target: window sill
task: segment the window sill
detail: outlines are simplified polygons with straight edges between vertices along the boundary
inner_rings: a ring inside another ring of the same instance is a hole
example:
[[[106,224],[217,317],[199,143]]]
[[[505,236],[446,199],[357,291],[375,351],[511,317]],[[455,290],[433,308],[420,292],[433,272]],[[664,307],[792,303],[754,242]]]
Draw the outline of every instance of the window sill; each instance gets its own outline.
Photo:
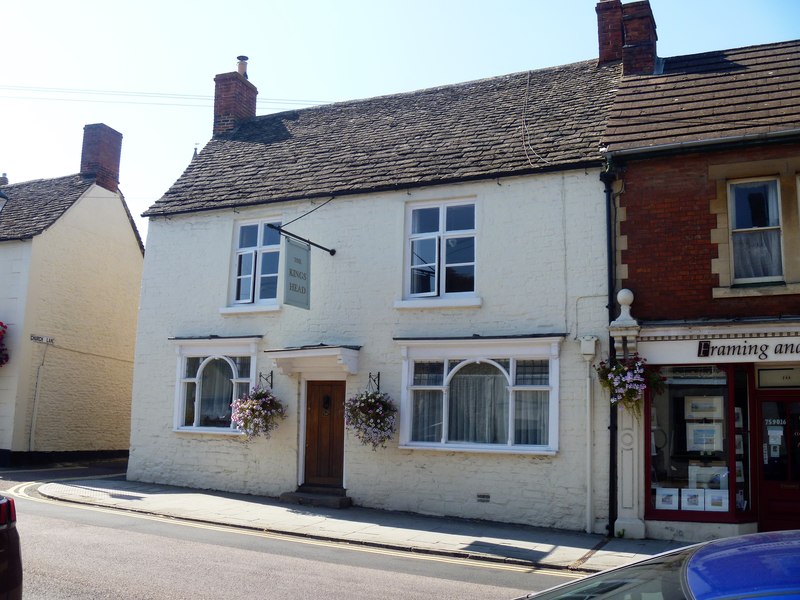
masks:
[[[244,435],[243,433],[237,430],[208,427],[182,427],[173,429],[173,433],[186,434],[217,435],[227,437],[240,437]]]
[[[466,298],[425,298],[402,300],[395,301],[394,308],[399,309],[431,309],[454,308],[480,308],[482,305],[482,298],[478,297],[470,297]]]
[[[271,312],[279,311],[282,307],[277,304],[249,304],[245,305],[237,305],[219,308],[220,314],[224,316],[231,315],[249,314]]]
[[[542,447],[520,446],[505,446],[461,444],[431,444],[431,445],[408,443],[401,443],[398,448],[406,450],[423,450],[440,452],[461,453],[498,454],[534,455],[547,456],[555,456],[558,452],[553,449]]]
[[[759,297],[785,295],[800,294],[800,284],[796,283],[790,284],[782,284],[739,287],[721,287],[713,288],[712,297],[716,299],[721,298]]]
[[[731,510],[725,511],[660,510],[651,508],[645,511],[644,517],[646,521],[681,522],[691,524],[699,522],[708,523],[720,523],[735,524],[755,522],[755,517],[751,514]]]

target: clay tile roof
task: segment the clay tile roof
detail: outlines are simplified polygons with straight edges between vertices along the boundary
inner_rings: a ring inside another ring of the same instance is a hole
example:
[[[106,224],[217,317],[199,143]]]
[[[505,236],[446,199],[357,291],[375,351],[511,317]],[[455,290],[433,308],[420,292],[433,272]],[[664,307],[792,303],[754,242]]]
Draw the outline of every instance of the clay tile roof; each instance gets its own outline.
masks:
[[[610,151],[645,149],[684,143],[710,143],[732,138],[765,136],[797,131],[800,126],[800,40],[669,58],[664,61],[663,73],[658,75],[623,77],[602,142]]]
[[[314,197],[397,189],[600,164],[599,144],[602,127],[621,73],[620,65],[598,67],[595,60],[407,93],[256,117],[245,122],[229,136],[212,139],[177,181],[144,215],[155,216]]]
[[[79,175],[72,175],[57,178],[37,180],[16,184],[1,186],[0,190],[8,199],[0,211],[0,241],[27,239],[38,235],[49,227],[59,218],[94,184],[94,178],[85,178]]]

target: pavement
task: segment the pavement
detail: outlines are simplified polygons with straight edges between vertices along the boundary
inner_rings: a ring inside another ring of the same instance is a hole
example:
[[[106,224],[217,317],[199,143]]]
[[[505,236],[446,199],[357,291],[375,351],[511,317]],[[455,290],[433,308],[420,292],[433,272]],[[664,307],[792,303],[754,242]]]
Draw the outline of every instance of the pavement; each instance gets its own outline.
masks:
[[[199,522],[315,539],[453,557],[485,560],[541,568],[566,569],[589,573],[625,564],[685,545],[678,542],[613,538],[579,532],[483,521],[430,516],[357,507],[337,509],[283,503],[271,498],[128,481],[120,477],[84,479],[43,483],[37,490],[40,495],[54,499]]]

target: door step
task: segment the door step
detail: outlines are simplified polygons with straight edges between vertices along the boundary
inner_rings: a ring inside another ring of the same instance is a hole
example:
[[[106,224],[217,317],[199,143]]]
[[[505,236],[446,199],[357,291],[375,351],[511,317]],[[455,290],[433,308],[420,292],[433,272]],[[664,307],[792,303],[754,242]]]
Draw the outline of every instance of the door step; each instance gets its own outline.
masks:
[[[352,498],[346,496],[346,491],[342,488],[335,488],[308,486],[300,486],[296,492],[286,492],[280,495],[280,502],[302,505],[340,509],[352,506]]]

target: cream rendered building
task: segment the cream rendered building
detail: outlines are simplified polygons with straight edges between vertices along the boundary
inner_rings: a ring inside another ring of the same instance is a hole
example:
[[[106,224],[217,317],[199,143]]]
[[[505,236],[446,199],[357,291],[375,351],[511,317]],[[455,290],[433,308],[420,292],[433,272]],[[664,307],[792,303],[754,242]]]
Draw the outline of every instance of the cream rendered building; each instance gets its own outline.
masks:
[[[85,126],[81,174],[0,186],[0,320],[9,325],[5,340],[11,360],[0,368],[0,460],[5,465],[58,458],[125,454],[128,450],[134,341],[144,248],[117,186],[122,135],[103,124]]]
[[[591,61],[430,90],[258,117],[254,116],[257,91],[241,70],[216,77],[215,136],[166,195],[146,212],[150,219],[136,355],[128,479],[257,494],[307,502],[340,496],[362,506],[602,532],[608,523],[608,407],[590,367],[607,348],[605,204],[596,141],[620,69]],[[364,446],[343,426],[343,401],[377,382],[399,407],[399,431],[384,449]],[[246,443],[231,422],[230,402],[243,391],[265,381],[287,405],[288,417],[269,438]],[[308,310],[285,302],[288,243],[270,224],[311,242]]]

